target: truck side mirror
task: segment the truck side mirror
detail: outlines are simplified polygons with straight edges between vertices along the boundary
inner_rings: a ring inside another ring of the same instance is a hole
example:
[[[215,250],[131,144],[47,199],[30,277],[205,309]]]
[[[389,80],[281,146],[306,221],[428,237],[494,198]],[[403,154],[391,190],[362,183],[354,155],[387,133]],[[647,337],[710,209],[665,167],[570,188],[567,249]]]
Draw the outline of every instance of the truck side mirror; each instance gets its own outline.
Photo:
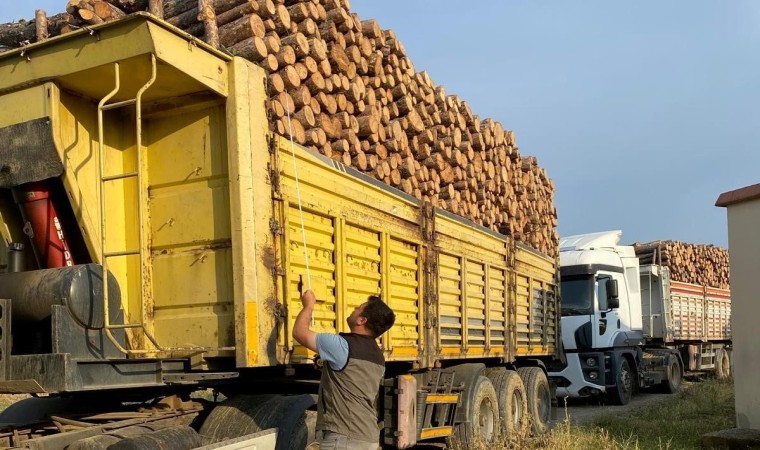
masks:
[[[606,287],[608,306],[611,309],[615,309],[619,308],[618,285],[618,281],[613,279],[607,279],[606,283]]]

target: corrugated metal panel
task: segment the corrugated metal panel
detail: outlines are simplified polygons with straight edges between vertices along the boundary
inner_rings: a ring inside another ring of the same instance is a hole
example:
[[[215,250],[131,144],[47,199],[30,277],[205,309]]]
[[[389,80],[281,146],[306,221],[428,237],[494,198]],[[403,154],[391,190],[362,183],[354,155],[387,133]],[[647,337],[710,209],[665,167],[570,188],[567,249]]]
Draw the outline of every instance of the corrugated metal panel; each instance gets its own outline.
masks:
[[[488,344],[492,352],[497,354],[504,352],[504,348],[507,342],[508,324],[508,312],[506,282],[507,284],[506,270],[502,268],[489,267],[488,274],[489,321]]]
[[[389,290],[388,301],[396,315],[396,321],[394,326],[390,331],[390,346],[392,350],[392,357],[400,359],[416,359],[419,354],[418,347],[420,343],[420,322],[419,318],[421,301],[419,255],[418,256],[419,246],[414,244],[395,239],[389,239]]]
[[[673,322],[673,336],[675,340],[704,340],[704,322],[705,318],[704,299],[704,288],[701,286],[677,282],[672,282],[671,287],[671,302]]]
[[[462,275],[460,258],[442,253],[439,257],[439,287],[438,300],[440,343],[441,347],[454,347],[447,349],[443,348],[442,353],[460,354],[464,338],[463,334],[462,295],[461,284],[463,279]]]
[[[731,304],[730,291],[724,289],[710,288],[706,288],[706,335],[708,340],[731,340]]]
[[[467,345],[468,349],[475,347],[483,347],[478,351],[483,352],[486,345],[486,297],[485,286],[486,282],[485,273],[485,265],[477,263],[476,261],[468,261],[466,266],[467,270],[466,277],[466,289]]]
[[[297,206],[291,206],[288,211],[289,242],[286,243],[289,254],[289,275],[290,283],[288,291],[288,318],[291,323],[301,310],[300,285],[302,277],[309,275],[311,287],[320,300],[314,310],[314,331],[333,333],[338,331],[338,320],[335,291],[335,246],[334,241],[335,229],[331,218],[308,211],[299,212]],[[310,353],[299,345],[294,345],[294,355],[306,356]],[[304,251],[304,242],[302,232],[302,225],[306,236],[306,251]],[[309,279],[304,279],[307,286]],[[309,270],[307,271],[307,257]]]
[[[344,281],[346,285],[346,302],[344,306],[347,315],[355,308],[367,301],[369,295],[379,295],[381,287],[380,233],[369,231],[346,223],[344,230],[343,263],[345,271]],[[345,323],[340,323],[342,331]]]
[[[555,351],[556,343],[556,324],[558,311],[557,304],[556,288],[554,276],[554,262],[531,251],[517,246],[515,258],[515,266],[517,282],[516,293],[517,297],[516,308],[517,354],[550,354]]]
[[[300,149],[293,154],[287,142],[279,141],[280,161],[275,197],[285,203],[287,212],[283,263],[288,266],[286,272],[288,321],[279,338],[286,348],[293,348],[290,336],[293,321],[301,306],[298,297],[298,280],[306,271],[297,201],[299,194],[304,211],[312,281],[319,299],[316,330],[322,332],[343,331],[345,317],[370,294],[381,293],[397,314],[397,323],[382,340],[387,360],[414,360],[425,366],[439,359],[479,358],[499,356],[511,359],[515,355],[549,355],[554,354],[557,310],[556,306],[555,261],[520,246],[513,249],[506,239],[459,218],[435,210],[434,233],[425,235],[421,205],[348,168]],[[287,360],[292,363],[306,363],[309,353],[296,347]],[[299,183],[297,190],[293,166],[294,155],[298,169]],[[522,338],[521,342],[510,338],[515,332]]]

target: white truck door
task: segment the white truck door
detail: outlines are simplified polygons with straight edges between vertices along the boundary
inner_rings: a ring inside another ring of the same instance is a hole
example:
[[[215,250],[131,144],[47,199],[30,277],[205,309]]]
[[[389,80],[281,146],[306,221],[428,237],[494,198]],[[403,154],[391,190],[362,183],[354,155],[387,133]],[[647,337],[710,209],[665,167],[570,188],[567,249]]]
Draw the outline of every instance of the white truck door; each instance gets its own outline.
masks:
[[[614,337],[620,326],[618,309],[610,310],[608,305],[607,288],[607,280],[617,280],[619,297],[621,306],[627,299],[623,274],[608,272],[598,272],[596,278],[595,312],[592,319],[593,341],[594,348],[605,348],[612,347]]]

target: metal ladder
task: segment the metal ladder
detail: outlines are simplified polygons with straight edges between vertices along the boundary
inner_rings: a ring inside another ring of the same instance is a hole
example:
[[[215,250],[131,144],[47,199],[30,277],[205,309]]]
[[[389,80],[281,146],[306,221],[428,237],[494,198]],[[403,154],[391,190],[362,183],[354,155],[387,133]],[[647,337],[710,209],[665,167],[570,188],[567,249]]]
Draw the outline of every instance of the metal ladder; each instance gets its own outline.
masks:
[[[143,163],[142,134],[142,94],[155,83],[157,72],[157,67],[155,55],[151,54],[151,77],[138,91],[134,99],[111,103],[107,103],[121,90],[120,67],[120,62],[113,63],[114,71],[115,87],[98,104],[99,178],[100,217],[100,242],[102,274],[104,286],[103,292],[104,312],[104,329],[107,337],[120,352],[127,354],[143,354],[168,350],[160,346],[156,340],[148,330],[144,321],[144,298],[146,289],[150,289],[141,270],[140,285],[140,323],[111,324],[110,320],[108,279],[109,275],[109,259],[116,257],[139,256],[141,269],[145,266],[146,249],[143,222],[143,208],[146,200],[142,167]],[[106,239],[107,221],[105,191],[107,183],[136,178],[138,187],[138,211],[139,245],[138,249],[128,249],[108,252],[106,246]],[[136,115],[136,136],[137,166],[136,171],[121,173],[105,176],[104,112],[129,106],[135,105]],[[156,349],[128,349],[119,343],[113,334],[114,329],[140,328]]]

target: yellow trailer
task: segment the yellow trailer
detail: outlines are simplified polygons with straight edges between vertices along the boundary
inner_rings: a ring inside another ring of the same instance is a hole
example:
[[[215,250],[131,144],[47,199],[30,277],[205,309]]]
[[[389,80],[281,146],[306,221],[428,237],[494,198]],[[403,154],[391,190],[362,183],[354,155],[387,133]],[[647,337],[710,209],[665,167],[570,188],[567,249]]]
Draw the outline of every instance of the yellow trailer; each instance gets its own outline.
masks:
[[[385,442],[403,448],[425,439],[446,437],[458,430],[490,439],[499,431],[522,427],[528,411],[537,431],[545,427],[551,395],[543,363],[559,355],[556,261],[506,237],[416,199],[330,159],[299,146],[268,130],[266,77],[262,68],[214,49],[152,17],[141,14],[94,27],[0,54],[0,245],[4,273],[0,275],[1,320],[0,337],[0,392],[81,395],[103,392],[154,393],[156,388],[216,386],[224,392],[309,393],[318,377],[313,354],[293,341],[290,328],[300,308],[300,283],[312,287],[319,299],[313,321],[316,332],[347,332],[346,317],[370,295],[378,294],[398,314],[395,326],[378,343],[386,355],[388,379],[382,389]],[[51,267],[47,261],[60,250],[71,266]],[[221,426],[212,413],[202,431],[209,435]],[[49,206],[43,220],[33,215],[30,203]],[[39,231],[49,228],[59,237],[41,243]],[[236,405],[256,409],[254,396]],[[291,396],[276,405],[292,404]]]

